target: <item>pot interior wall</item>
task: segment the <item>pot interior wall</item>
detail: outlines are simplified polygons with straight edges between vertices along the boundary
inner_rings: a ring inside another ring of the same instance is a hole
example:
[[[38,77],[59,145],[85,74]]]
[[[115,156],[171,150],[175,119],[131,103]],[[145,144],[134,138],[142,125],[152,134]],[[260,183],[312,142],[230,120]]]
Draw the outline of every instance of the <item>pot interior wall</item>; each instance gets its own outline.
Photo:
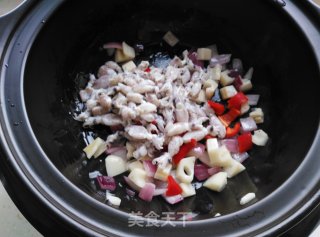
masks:
[[[26,106],[31,125],[37,138],[43,149],[54,165],[69,179],[82,190],[98,200],[104,201],[105,197],[88,178],[88,173],[97,169],[105,173],[104,163],[102,159],[86,161],[82,150],[85,145],[84,139],[97,134],[104,136],[109,132],[104,127],[98,127],[93,130],[85,130],[73,118],[73,113],[79,108],[77,93],[86,83],[85,74],[96,73],[98,67],[109,59],[105,51],[101,50],[101,44],[110,41],[125,41],[130,44],[141,43],[151,50],[178,53],[185,46],[189,48],[217,44],[220,53],[232,53],[233,57],[241,58],[246,69],[253,66],[255,70],[253,80],[254,88],[253,93],[261,94],[260,105],[265,113],[265,122],[261,127],[270,135],[270,141],[266,147],[256,148],[250,153],[251,157],[245,163],[247,171],[230,180],[226,189],[219,194],[199,188],[197,196],[189,198],[182,203],[173,207],[164,203],[162,199],[158,198],[149,204],[134,198],[124,198],[120,209],[127,212],[140,211],[147,213],[152,210],[158,213],[165,211],[194,211],[200,213],[198,218],[203,219],[214,215],[218,212],[224,214],[233,212],[242,208],[238,203],[241,196],[248,192],[256,192],[258,200],[265,197],[281,185],[295,170],[303,160],[313,140],[319,119],[318,100],[319,74],[312,50],[303,35],[289,18],[281,10],[265,1],[250,0],[200,1],[135,1],[131,0],[109,1],[95,1],[90,2],[68,1],[51,17],[47,20],[32,47],[27,62],[24,81],[24,86]],[[163,35],[168,30],[174,32],[181,41],[181,47],[173,50],[159,44]],[[119,188],[117,196],[126,196],[125,192]],[[124,183],[120,177],[117,181]]]

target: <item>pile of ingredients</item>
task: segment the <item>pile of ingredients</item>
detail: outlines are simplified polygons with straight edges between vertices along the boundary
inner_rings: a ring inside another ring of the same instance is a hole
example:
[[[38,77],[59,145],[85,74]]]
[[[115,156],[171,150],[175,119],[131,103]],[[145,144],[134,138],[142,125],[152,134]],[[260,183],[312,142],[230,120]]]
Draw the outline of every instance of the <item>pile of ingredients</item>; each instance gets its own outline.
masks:
[[[252,68],[243,76],[242,60],[235,58],[231,61],[231,55],[218,53],[214,46],[189,51],[185,50],[181,57],[175,56],[165,68],[154,67],[147,61],[135,62],[136,53],[134,48],[124,43],[108,43],[103,46],[110,54],[114,54],[114,61],[109,61],[100,67],[96,76],[91,74],[86,87],[80,91],[80,97],[85,106],[85,110],[76,116],[76,120],[83,122],[83,126],[106,125],[114,132],[104,139],[98,137],[84,148],[87,158],[105,156],[106,176],[97,171],[90,172],[89,177],[97,180],[101,189],[106,190],[106,198],[110,204],[120,206],[121,198],[112,194],[116,187],[115,176],[122,175],[128,185],[127,192],[131,195],[137,194],[142,199],[149,202],[156,196],[161,195],[169,204],[175,204],[190,196],[196,195],[196,189],[192,182],[196,180],[203,182],[203,187],[220,193],[226,186],[228,180],[246,169],[242,162],[249,157],[248,151],[255,146],[265,146],[268,140],[268,135],[256,126],[264,122],[264,113],[258,106],[259,94],[245,94],[252,89]],[[169,31],[163,38],[172,48],[179,40]],[[250,193],[239,201],[242,205],[255,199],[254,193]]]

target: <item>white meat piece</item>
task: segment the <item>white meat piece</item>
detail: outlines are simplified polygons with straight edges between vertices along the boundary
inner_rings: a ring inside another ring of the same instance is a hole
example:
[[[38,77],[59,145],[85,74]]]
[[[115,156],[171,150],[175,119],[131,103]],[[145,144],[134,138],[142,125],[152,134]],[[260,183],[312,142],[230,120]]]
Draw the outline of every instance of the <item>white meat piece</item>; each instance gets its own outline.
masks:
[[[141,104],[142,105],[137,106],[137,111],[139,114],[143,114],[152,113],[157,111],[157,107],[153,104],[148,102],[145,102]]]
[[[162,168],[166,167],[168,163],[171,163],[171,160],[172,158],[169,153],[167,153],[167,152],[163,154],[159,157],[152,160],[152,163],[156,165],[158,165],[158,167],[162,167]]]
[[[188,122],[189,120],[189,114],[187,110],[183,104],[179,102],[178,104],[177,102],[175,113],[176,117],[176,121],[179,122]]]
[[[199,93],[201,90],[202,85],[201,82],[197,82],[193,84],[190,94],[192,97],[196,97]]]
[[[141,104],[143,101],[143,95],[142,95],[138,93],[133,92],[130,92],[127,94],[127,98],[128,100],[138,104]]]
[[[143,126],[137,125],[130,125],[125,128],[125,130],[132,139],[137,140],[151,140],[153,137],[153,135],[149,133],[148,133],[147,129]]]
[[[166,70],[165,76],[166,80],[172,82],[176,80],[180,74],[180,70],[179,69],[172,66],[168,66]]]
[[[178,136],[176,136],[172,138],[168,145],[168,151],[171,156],[173,156],[179,152],[180,148],[180,147],[183,143],[183,141],[182,137]]]
[[[110,113],[102,116],[101,117],[101,124],[108,126],[110,126],[123,125],[123,121],[121,117],[117,115]]]
[[[136,111],[127,106],[122,106],[119,111],[119,112],[123,119],[124,120],[128,121],[133,120],[137,117],[137,115]]]
[[[164,136],[154,136],[151,141],[152,141],[153,146],[158,150],[162,150],[163,148],[164,140]]]
[[[192,131],[188,132],[185,135],[184,133],[183,139],[184,143],[187,143],[191,141],[191,139],[194,139],[198,141],[202,140],[208,133],[207,129],[203,127],[201,130]]]
[[[113,61],[109,61],[105,63],[105,66],[111,69],[112,69],[118,73],[121,73],[122,71],[121,67],[115,62]]]
[[[138,69],[142,71],[146,70],[149,66],[149,62],[147,61],[140,61],[142,62],[138,65]]]
[[[146,156],[148,152],[147,153],[147,149],[145,145],[141,145],[140,147],[133,152],[133,156],[135,159],[139,159]]]
[[[177,122],[179,123],[169,124],[167,125],[165,129],[167,133],[167,136],[175,136],[186,132],[190,130],[190,126],[189,123]]]
[[[112,101],[111,97],[108,96],[104,94],[101,94],[98,99],[98,102],[108,113],[109,111],[110,110],[112,105]]]
[[[147,113],[149,114],[140,114],[140,118],[145,121],[149,123],[150,123],[155,120],[155,114],[151,113]]]
[[[210,134],[214,136],[218,136],[220,138],[224,138],[226,134],[226,129],[225,127],[219,119],[214,115],[215,116],[211,116],[210,120],[210,124],[212,129],[212,131],[210,131]]]
[[[121,94],[128,95],[131,91],[132,93],[132,89],[131,87],[126,85],[122,83],[118,83],[117,86],[117,91],[123,93]]]
[[[123,106],[127,104],[127,99],[123,94],[119,93],[115,96],[114,95],[113,104],[115,107],[120,109]]]

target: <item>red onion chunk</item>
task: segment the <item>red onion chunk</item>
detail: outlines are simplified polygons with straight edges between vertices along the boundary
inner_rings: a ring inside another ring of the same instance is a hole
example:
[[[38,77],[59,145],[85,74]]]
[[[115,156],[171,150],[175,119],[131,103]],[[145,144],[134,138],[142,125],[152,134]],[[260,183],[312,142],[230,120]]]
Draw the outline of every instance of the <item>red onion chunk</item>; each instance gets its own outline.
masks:
[[[210,176],[208,172],[208,167],[206,165],[202,164],[196,164],[194,167],[194,174],[197,179],[197,180],[201,181],[205,180]]]
[[[211,176],[222,171],[222,168],[220,167],[214,166],[216,167],[209,168],[207,171],[209,174]]]
[[[241,78],[242,77],[239,76],[235,77],[235,79],[233,83],[234,87],[238,90],[236,91],[240,91],[240,89],[243,83]]]
[[[197,53],[195,52],[189,52],[188,57],[193,63],[193,64],[202,68],[204,67],[204,62],[202,60],[198,60],[197,57]]]
[[[106,150],[107,155],[108,154],[112,154],[120,150],[127,149],[123,146],[112,146]]]
[[[122,49],[122,43],[116,42],[107,42],[109,43],[105,43],[103,46],[104,49]]]
[[[257,105],[260,97],[260,95],[256,94],[248,94],[246,95],[248,99],[248,103],[249,105],[253,105],[253,106]]]
[[[157,166],[153,164],[151,160],[144,160],[143,163],[144,168],[147,174],[147,176],[152,177],[153,177],[156,172],[157,168]]]
[[[116,189],[116,185],[115,181],[113,177],[105,176],[97,176],[97,180],[99,185],[102,190],[107,190],[114,191]]]
[[[152,199],[154,195],[155,189],[155,184],[151,183],[146,183],[140,191],[139,193],[139,197],[143,200],[150,202]]]
[[[221,145],[225,145],[228,150],[232,153],[238,153],[238,143],[237,139],[233,139],[233,138],[231,139],[224,139],[220,141]]]
[[[165,194],[165,192],[168,190],[165,188],[156,188],[154,192],[154,196],[157,196]]]
[[[233,159],[234,159],[241,163],[244,162],[248,157],[249,159],[249,154],[246,152],[242,153],[238,153],[232,154]]]
[[[248,117],[246,118],[242,118],[240,119],[241,127],[241,132],[244,133],[253,131],[257,129],[257,127],[256,123],[252,117]]]
[[[135,196],[136,193],[134,193],[136,192],[128,188],[126,188],[126,193],[130,196],[132,197]]]
[[[164,199],[170,204],[172,204],[172,205],[182,201],[183,199],[182,195],[178,194],[179,195],[171,196],[164,196],[163,194]]]
[[[218,64],[223,65],[229,63],[231,58],[231,54],[220,54],[222,55],[217,55],[211,58],[210,63],[210,67],[213,67]]]

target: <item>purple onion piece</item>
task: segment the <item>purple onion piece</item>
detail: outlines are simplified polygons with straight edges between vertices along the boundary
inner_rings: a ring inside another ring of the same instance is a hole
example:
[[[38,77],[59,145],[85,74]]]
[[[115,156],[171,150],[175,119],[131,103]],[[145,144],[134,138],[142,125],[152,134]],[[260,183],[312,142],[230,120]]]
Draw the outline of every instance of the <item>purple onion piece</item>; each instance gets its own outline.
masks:
[[[218,64],[223,65],[229,63],[231,59],[231,54],[220,54],[222,55],[217,55],[211,58],[210,63],[210,67],[213,67],[217,65]]]
[[[202,181],[207,179],[210,176],[208,172],[208,167],[206,165],[202,164],[196,164],[194,167],[194,175],[197,179],[198,181]]]
[[[97,176],[97,181],[99,185],[102,190],[107,190],[114,191],[116,188],[116,184],[114,178],[109,176]]]
[[[242,118],[240,119],[241,127],[241,131],[242,133],[249,132],[253,131],[257,129],[257,126],[255,121],[252,117],[248,117],[246,118]]]
[[[238,143],[237,139],[232,139],[232,138],[230,139],[224,139],[220,141],[221,145],[225,145],[228,150],[232,153],[238,153]]]
[[[130,196],[132,197],[135,196],[136,193],[134,193],[136,192],[128,188],[126,188],[126,193]]]
[[[244,162],[248,157],[249,159],[249,154],[246,152],[242,153],[238,153],[232,154],[233,159],[234,159],[241,163]]]
[[[253,106],[257,105],[260,97],[260,95],[256,94],[248,94],[246,95],[248,99],[248,103],[249,105],[253,105]]]

